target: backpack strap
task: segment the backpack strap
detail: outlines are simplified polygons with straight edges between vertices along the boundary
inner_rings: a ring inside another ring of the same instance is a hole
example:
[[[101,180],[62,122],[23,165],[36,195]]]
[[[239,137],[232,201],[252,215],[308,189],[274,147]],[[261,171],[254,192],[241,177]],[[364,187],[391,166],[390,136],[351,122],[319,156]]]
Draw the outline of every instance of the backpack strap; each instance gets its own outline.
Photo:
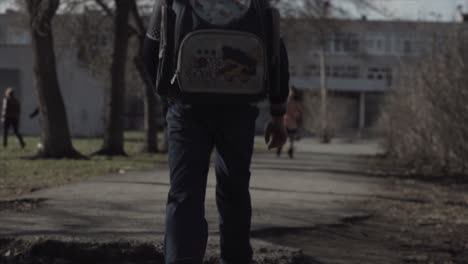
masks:
[[[252,0],[253,2],[255,12],[258,16],[259,18],[260,30],[259,35],[260,33],[260,38],[264,41],[266,50],[267,60],[267,65],[270,65],[271,59],[270,61],[271,55],[270,57],[271,51],[269,43],[268,45],[269,40],[268,33],[268,29],[266,23],[266,8],[263,0]],[[269,68],[266,72],[266,77],[265,84],[267,95],[269,92],[270,82],[270,78],[271,74]]]
[[[177,65],[177,55],[184,35],[187,31],[187,28],[191,28],[193,23],[192,18],[188,19],[187,14],[188,13],[187,9],[191,7],[187,2],[187,0],[165,0],[173,2],[172,7],[176,17],[174,29],[174,52],[173,61],[174,59],[173,66]],[[177,73],[175,67],[171,70],[173,70],[173,76],[171,76],[171,85],[175,83]]]
[[[261,36],[264,41],[267,41],[267,29],[265,21],[266,21],[266,8],[265,1],[263,0],[253,0],[254,7],[259,17],[259,21],[261,29],[261,33],[260,31]]]
[[[189,25],[185,24],[187,22],[193,23],[192,22],[191,20],[187,20],[186,16],[187,12],[187,8],[190,8],[190,4],[187,4],[187,0],[174,0],[173,9],[176,15],[175,36],[175,49],[177,52],[181,43],[184,32]]]
[[[172,6],[172,0],[165,0],[165,4],[162,8],[161,21],[161,34],[159,52],[158,56],[159,64],[157,75],[156,84],[156,91],[159,95],[164,96],[168,96],[170,91],[170,81],[172,77],[174,66],[174,32],[175,22],[176,18]]]
[[[276,97],[280,95],[280,67],[281,63],[280,54],[280,50],[279,15],[279,11],[275,8],[270,7],[267,0],[253,0],[255,8],[260,19],[261,32],[260,33],[262,38],[265,42],[268,56],[268,65],[271,65],[268,71],[267,82],[266,86],[269,94],[272,97]]]
[[[164,0],[166,12],[166,17],[162,16],[165,24],[164,33],[165,39],[161,43],[159,58],[160,62],[160,66],[158,69],[157,90],[159,95],[173,97],[178,92],[173,90],[172,84],[174,83],[175,73],[175,66],[177,62],[177,51],[180,45],[182,33],[185,27],[181,24],[184,22],[183,17],[185,16],[186,0]]]
[[[270,96],[275,98],[280,97],[281,93],[281,62],[282,64],[280,53],[281,40],[280,33],[280,15],[278,10],[273,8],[269,8],[268,13],[268,22],[272,28],[271,27],[270,38],[271,48],[272,52],[271,57],[272,61],[271,65],[274,67],[270,70],[273,75],[274,76],[270,76],[270,81],[271,81],[269,89],[270,89]]]

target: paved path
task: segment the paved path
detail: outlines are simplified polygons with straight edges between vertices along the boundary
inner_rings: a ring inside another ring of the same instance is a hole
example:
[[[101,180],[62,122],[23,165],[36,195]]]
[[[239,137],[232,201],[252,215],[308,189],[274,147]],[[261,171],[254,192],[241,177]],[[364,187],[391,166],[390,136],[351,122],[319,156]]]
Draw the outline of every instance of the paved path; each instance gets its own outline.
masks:
[[[380,188],[382,180],[364,176],[367,160],[360,155],[376,154],[378,150],[376,143],[337,143],[327,146],[319,145],[310,140],[303,140],[298,145],[297,159],[291,160],[285,157],[277,158],[271,153],[256,153],[252,168],[253,230],[281,228],[306,228],[321,224],[328,224],[337,222],[344,217],[360,214],[347,208],[344,201],[364,199],[377,193],[382,194]],[[29,198],[45,198],[46,202],[37,209],[26,213],[10,212],[0,212],[0,236],[47,235],[64,235],[106,238],[150,239],[163,234],[165,201],[168,189],[168,173],[165,168],[147,172],[132,172],[127,174],[99,177],[86,182],[40,191],[27,196]],[[206,202],[207,214],[211,234],[217,234],[217,217],[214,199],[214,176],[211,172]]]

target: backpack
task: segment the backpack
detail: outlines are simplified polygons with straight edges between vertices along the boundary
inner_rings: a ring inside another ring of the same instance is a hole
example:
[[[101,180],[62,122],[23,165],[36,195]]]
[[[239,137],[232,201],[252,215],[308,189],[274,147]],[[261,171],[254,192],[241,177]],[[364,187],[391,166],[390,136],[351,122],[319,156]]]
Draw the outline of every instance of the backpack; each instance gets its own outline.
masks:
[[[166,0],[162,10],[161,35],[158,72],[156,83],[156,91],[160,96],[169,97],[177,97],[189,102],[241,103],[259,101],[272,92],[267,89],[273,89],[279,93],[279,44],[279,12],[275,9],[269,7],[265,0],[247,0],[248,5],[240,9],[240,4],[236,7],[236,0],[215,1],[216,5],[221,9],[218,15],[209,13],[214,8],[213,2],[196,0]],[[230,16],[226,12],[237,8],[237,14]],[[233,5],[227,6],[230,1]]]
[[[19,118],[20,110],[20,104],[18,100],[14,97],[9,97],[4,100],[5,105],[4,114],[4,119],[10,118],[13,119],[17,119]]]

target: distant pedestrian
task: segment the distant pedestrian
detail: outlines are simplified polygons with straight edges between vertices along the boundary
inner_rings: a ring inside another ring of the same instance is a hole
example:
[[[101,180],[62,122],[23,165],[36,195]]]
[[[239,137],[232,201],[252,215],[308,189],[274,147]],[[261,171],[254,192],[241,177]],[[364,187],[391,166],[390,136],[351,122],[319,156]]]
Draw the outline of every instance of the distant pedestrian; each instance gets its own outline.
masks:
[[[289,158],[294,158],[294,143],[297,137],[298,130],[302,122],[303,112],[302,97],[302,93],[295,88],[291,87],[287,103],[287,111],[284,117],[284,123],[287,130],[289,139],[290,145],[288,152]],[[277,157],[281,156],[282,151],[282,147],[277,148]]]
[[[5,92],[5,96],[3,100],[2,107],[2,113],[1,120],[4,126],[3,142],[3,146],[7,148],[8,140],[8,135],[10,127],[12,127],[16,136],[17,137],[22,148],[24,148],[25,144],[21,135],[19,132],[19,126],[20,108],[20,104],[16,97],[12,88],[7,88]]]

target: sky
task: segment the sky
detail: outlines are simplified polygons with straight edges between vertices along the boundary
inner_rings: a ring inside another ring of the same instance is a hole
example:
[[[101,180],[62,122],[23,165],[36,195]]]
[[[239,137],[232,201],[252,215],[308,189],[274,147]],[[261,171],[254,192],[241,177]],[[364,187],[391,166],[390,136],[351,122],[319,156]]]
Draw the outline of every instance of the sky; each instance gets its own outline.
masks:
[[[379,6],[385,7],[390,18],[395,18],[417,20],[436,20],[451,21],[458,17],[459,13],[456,7],[460,5],[464,7],[464,11],[468,12],[468,0],[369,0]],[[378,15],[374,14],[369,16],[373,18],[382,18],[382,15]]]
[[[356,17],[360,17],[365,14],[371,19],[387,19],[432,20],[449,21],[454,20],[457,16],[457,6],[460,5],[464,6],[465,11],[468,12],[468,0],[369,0],[373,3],[384,8],[385,12],[385,15],[375,13],[364,10],[358,10],[353,7],[347,7]],[[0,0],[0,12],[2,12],[11,4],[7,3],[11,0]],[[345,2],[349,0],[331,0],[333,4],[346,6]]]

